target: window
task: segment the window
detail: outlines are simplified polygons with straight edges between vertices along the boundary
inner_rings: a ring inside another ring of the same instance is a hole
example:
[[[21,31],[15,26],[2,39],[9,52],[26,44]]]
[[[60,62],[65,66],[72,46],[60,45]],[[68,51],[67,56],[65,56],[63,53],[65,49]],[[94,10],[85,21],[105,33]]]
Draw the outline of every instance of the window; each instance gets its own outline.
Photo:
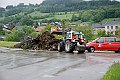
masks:
[[[99,38],[101,39],[96,40],[96,43],[104,43],[104,38]]]
[[[106,42],[115,42],[115,38],[106,38]]]
[[[116,31],[118,28],[118,26],[116,26]]]
[[[120,42],[120,38],[116,38],[116,42]]]
[[[111,29],[113,29],[113,26],[111,26]]]
[[[107,26],[107,29],[109,29],[109,26]]]
[[[71,33],[67,33],[66,39],[67,38],[71,38]]]

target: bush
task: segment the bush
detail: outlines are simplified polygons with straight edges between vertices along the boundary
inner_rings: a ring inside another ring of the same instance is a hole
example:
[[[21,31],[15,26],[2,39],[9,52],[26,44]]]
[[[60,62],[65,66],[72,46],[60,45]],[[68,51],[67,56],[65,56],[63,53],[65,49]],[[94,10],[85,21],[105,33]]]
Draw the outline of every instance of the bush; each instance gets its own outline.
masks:
[[[7,34],[5,40],[6,41],[17,41],[17,42],[22,40],[24,36],[28,36],[37,37],[38,34],[32,27],[26,26],[21,29],[23,30],[14,30],[10,32],[12,33]]]
[[[13,31],[9,34],[6,35],[5,40],[6,41],[17,41],[17,42],[21,40],[23,38],[24,34],[24,32],[20,30],[15,30]]]
[[[35,38],[36,37],[41,33],[36,32],[32,32],[30,35],[30,36]]]

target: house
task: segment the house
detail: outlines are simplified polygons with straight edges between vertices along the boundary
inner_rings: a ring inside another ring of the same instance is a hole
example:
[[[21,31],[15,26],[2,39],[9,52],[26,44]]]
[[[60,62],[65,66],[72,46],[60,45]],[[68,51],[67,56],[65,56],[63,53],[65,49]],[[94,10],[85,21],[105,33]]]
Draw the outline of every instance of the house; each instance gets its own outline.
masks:
[[[3,30],[6,31],[11,31],[14,27],[15,29],[15,25],[11,23],[12,24],[9,24],[3,25]]]
[[[118,20],[114,20],[114,21],[107,22],[105,25],[105,30],[107,34],[108,32],[115,35],[116,33],[117,35],[117,31],[120,27],[120,20],[116,21]]]
[[[79,25],[88,26],[90,24],[87,22],[83,22]]]
[[[110,33],[114,35],[118,33],[118,31],[117,31],[120,27],[120,20],[113,20],[115,21],[110,21],[104,24],[102,24],[96,23],[92,25],[92,29],[93,27],[94,29],[93,33],[96,34],[98,34],[96,33],[100,30],[105,30],[106,34]]]
[[[5,38],[5,36],[4,35],[0,35],[0,41],[4,40]]]
[[[96,23],[92,25],[93,30],[94,28],[93,34],[97,34],[99,32],[97,31],[104,30],[105,30],[105,25],[103,24]]]

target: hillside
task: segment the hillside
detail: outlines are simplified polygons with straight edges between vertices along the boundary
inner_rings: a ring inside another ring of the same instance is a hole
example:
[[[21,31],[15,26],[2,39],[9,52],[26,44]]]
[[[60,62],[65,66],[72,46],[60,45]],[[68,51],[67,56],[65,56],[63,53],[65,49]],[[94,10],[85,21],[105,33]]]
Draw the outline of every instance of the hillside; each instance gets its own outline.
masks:
[[[97,9],[102,7],[106,7],[116,5],[120,5],[120,2],[116,1],[106,0],[93,0],[89,1],[79,0],[47,0],[43,1],[43,3],[41,4],[41,8],[45,7],[43,8],[45,9],[40,11],[43,12],[53,12],[68,11],[75,11],[82,10]]]
[[[116,18],[120,18],[120,2],[116,1],[106,0],[93,0],[89,1],[79,0],[46,0],[39,4],[33,5],[35,4],[24,5],[24,3],[21,3],[18,5],[17,6],[9,5],[5,8],[0,8],[0,24],[4,24],[13,23],[22,25],[26,25],[30,26],[36,24],[38,22],[49,22],[60,21],[65,22],[63,21],[74,22],[78,21],[85,22],[100,22],[105,19]]]

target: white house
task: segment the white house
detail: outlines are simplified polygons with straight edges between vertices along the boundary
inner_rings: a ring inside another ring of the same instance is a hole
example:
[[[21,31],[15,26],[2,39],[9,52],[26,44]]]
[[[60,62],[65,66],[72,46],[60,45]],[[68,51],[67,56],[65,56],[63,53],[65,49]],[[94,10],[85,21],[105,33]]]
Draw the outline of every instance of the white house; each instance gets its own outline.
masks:
[[[113,21],[107,22],[105,25],[105,30],[107,34],[109,32],[115,35],[117,32],[117,31],[120,27],[120,20],[116,21],[115,20]]]

